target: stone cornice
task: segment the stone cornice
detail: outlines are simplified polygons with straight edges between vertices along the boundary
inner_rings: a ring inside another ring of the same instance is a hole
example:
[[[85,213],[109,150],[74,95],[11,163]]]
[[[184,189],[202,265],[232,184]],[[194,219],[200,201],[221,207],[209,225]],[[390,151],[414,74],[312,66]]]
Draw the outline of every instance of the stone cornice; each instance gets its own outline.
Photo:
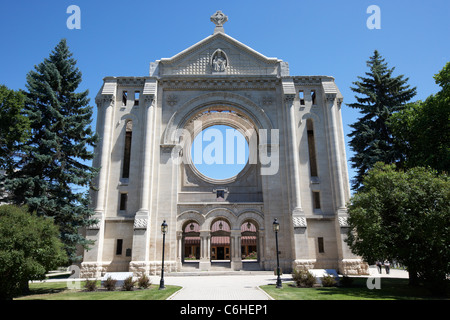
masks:
[[[188,90],[193,90],[197,89],[202,90],[206,89],[209,90],[236,90],[261,89],[265,90],[270,89],[274,90],[279,83],[279,79],[274,77],[270,78],[258,77],[252,78],[248,78],[224,77],[220,78],[208,77],[182,78],[178,77],[174,78],[165,78],[159,80],[164,90],[175,90],[179,89]]]

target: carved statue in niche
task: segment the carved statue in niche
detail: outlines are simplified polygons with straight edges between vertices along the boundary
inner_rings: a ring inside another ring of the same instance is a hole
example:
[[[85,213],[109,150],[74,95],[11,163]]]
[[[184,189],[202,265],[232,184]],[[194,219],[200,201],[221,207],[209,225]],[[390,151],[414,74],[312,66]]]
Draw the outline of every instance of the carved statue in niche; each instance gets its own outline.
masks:
[[[227,58],[225,54],[222,50],[219,49],[214,52],[212,59],[212,67],[214,72],[225,72],[227,65]]]

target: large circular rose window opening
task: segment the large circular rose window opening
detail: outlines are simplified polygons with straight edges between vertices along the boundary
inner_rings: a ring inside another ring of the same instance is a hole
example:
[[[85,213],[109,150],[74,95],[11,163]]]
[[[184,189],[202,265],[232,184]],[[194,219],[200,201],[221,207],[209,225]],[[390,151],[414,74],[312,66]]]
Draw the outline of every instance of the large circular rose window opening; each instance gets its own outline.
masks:
[[[195,137],[191,147],[191,155],[192,163],[201,174],[211,179],[218,180],[225,180],[237,176],[243,170],[247,163],[249,158],[249,145],[243,134],[234,128],[224,125],[214,125],[204,129],[199,133]]]

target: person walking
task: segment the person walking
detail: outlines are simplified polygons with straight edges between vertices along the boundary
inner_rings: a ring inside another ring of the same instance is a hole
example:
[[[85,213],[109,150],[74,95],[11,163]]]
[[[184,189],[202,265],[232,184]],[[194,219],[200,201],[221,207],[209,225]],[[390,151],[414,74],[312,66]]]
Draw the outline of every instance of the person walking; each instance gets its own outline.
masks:
[[[390,270],[390,262],[387,260],[385,260],[384,263],[386,274],[389,274]]]
[[[381,274],[382,272],[382,264],[380,260],[377,260],[376,263],[377,268],[379,273]]]

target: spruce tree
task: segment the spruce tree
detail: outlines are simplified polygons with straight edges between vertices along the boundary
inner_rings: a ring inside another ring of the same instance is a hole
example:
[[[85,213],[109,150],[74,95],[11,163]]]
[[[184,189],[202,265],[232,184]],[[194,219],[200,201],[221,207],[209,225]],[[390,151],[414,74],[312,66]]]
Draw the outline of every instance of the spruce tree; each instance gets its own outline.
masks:
[[[376,162],[391,163],[396,163],[401,166],[402,155],[400,150],[395,147],[395,140],[389,127],[390,116],[403,108],[408,101],[416,95],[416,88],[411,88],[407,83],[408,79],[402,75],[394,77],[393,74],[394,68],[389,69],[385,59],[375,50],[373,55],[367,63],[370,71],[365,73],[367,77],[357,77],[361,81],[352,82],[355,86],[350,89],[361,96],[355,96],[357,102],[348,105],[352,108],[359,109],[362,116],[357,122],[349,126],[354,129],[348,136],[351,138],[350,146],[355,155],[350,158],[353,168],[357,169],[357,173],[352,183],[352,189],[357,190],[362,186],[363,176],[373,167]]]
[[[77,66],[64,38],[51,53],[50,56],[28,73],[25,95],[25,110],[30,122],[31,136],[22,148],[22,156],[18,162],[15,172],[8,176],[6,186],[12,203],[27,205],[30,211],[42,216],[52,217],[60,230],[62,240],[69,257],[75,259],[76,244],[89,245],[79,232],[79,228],[92,223],[93,210],[88,207],[89,201],[88,190],[98,170],[89,165],[89,161],[93,159],[93,151],[88,149],[95,146],[97,136],[90,127],[93,110],[89,105],[88,90],[77,93],[76,91],[82,80],[82,75]]]

